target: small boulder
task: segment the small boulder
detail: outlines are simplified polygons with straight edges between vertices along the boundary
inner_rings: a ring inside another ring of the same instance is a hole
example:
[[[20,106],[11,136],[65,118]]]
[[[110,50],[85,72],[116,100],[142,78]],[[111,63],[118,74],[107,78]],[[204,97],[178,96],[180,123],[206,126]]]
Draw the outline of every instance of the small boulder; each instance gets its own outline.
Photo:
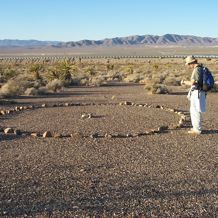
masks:
[[[78,138],[78,139],[83,137],[82,133],[77,132],[75,133],[70,134],[70,137],[74,138]]]
[[[133,105],[133,103],[128,101],[125,101],[124,104],[127,105]]]
[[[3,110],[1,110],[0,113],[1,115],[5,115],[7,113]]]
[[[62,134],[56,133],[54,134],[54,138],[62,138],[64,136]]]
[[[11,128],[6,128],[5,130],[4,128],[4,133],[7,134],[14,133],[14,130]]]
[[[35,132],[34,132],[30,134],[32,135],[30,136],[36,137],[40,137],[40,134]]]
[[[99,136],[99,134],[97,133],[95,133],[89,136],[92,138],[98,138]]]
[[[160,126],[158,129],[159,132],[163,132],[169,129],[169,127],[167,126]]]
[[[43,133],[43,138],[53,137],[52,136],[52,135],[50,131],[47,131]]]
[[[15,131],[14,129],[14,134],[17,135],[22,135],[21,131],[17,129]]]
[[[93,117],[94,116],[90,113],[83,113],[81,116],[82,119],[89,119]]]

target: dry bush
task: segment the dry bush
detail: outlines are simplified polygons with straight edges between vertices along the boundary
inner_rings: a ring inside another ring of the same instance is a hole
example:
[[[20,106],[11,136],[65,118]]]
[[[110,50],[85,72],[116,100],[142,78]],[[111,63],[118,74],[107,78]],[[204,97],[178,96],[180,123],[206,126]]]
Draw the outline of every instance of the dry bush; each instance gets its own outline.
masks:
[[[120,72],[111,70],[109,72],[108,70],[106,77],[107,77],[107,81],[114,81],[112,80],[121,81],[122,80],[122,76]]]
[[[152,74],[148,76],[146,77],[148,78],[144,79],[146,85],[147,83],[150,84],[162,84],[163,83],[165,79],[165,75],[163,75],[153,74],[152,76]]]
[[[106,69],[107,71],[115,69],[114,68],[114,64],[109,64],[109,62],[106,66]]]
[[[79,67],[75,65],[72,65],[70,70],[73,75],[77,75],[80,71]]]
[[[168,87],[167,89],[166,85],[162,84],[165,79],[165,75],[157,76],[159,75],[154,75],[150,76],[144,80],[145,85],[145,89],[151,94],[168,94],[169,92]]]
[[[128,75],[122,80],[125,82],[129,82],[138,83],[143,80],[144,80],[144,76],[140,74],[135,73],[133,74]]]
[[[37,80],[32,82],[32,87],[37,88],[35,89],[39,89],[41,87],[46,85],[46,83],[42,80]]]
[[[30,73],[32,77],[32,80],[40,80],[43,78],[39,75],[42,73],[43,73],[44,69],[45,66],[42,64],[36,63],[38,64],[30,64],[29,66],[29,70],[28,70]]]
[[[98,73],[97,72],[94,67],[88,66],[90,67],[86,67],[84,70],[85,74],[89,76],[94,76]]]
[[[169,94],[169,90],[168,89],[165,85],[161,84],[156,84],[153,83],[145,85],[145,89],[151,94]]]
[[[218,73],[214,72],[212,72],[215,82],[217,81],[218,83]]]
[[[18,85],[14,86],[14,82],[13,81],[9,81],[3,85],[0,90],[0,96],[3,97],[7,98],[8,97],[16,96],[18,93],[18,91],[19,87],[17,86]]]
[[[107,79],[105,77],[101,76],[97,76],[95,77],[91,77],[88,81],[88,85],[95,86],[100,86],[108,84],[107,83]]]
[[[79,82],[79,84],[84,86],[85,85],[86,87],[89,83],[89,79],[87,78],[81,78]]]
[[[57,63],[52,65],[47,68],[43,76],[44,80],[48,82],[50,82],[57,79],[58,80],[62,81],[65,85],[71,84],[72,77],[71,72],[71,65],[70,67],[69,63],[62,62],[58,63],[60,62]]]
[[[132,65],[126,65],[128,66],[124,66],[119,70],[125,74],[132,74],[134,72],[133,67]]]
[[[20,95],[24,94],[25,90],[31,86],[31,84],[25,77],[19,76],[17,78],[11,79],[1,87],[0,91],[0,95],[3,97],[7,97],[6,98]]]
[[[47,88],[45,87],[41,87],[37,90],[37,94],[40,95],[45,95],[49,94],[49,92]]]
[[[63,87],[64,85],[63,81],[57,79],[53,79],[55,80],[50,81],[46,86],[47,89],[51,91],[56,92],[60,91]]]
[[[168,86],[180,86],[180,83],[181,79],[174,77],[166,77],[164,81],[164,84]]]
[[[15,77],[19,74],[15,68],[9,67],[1,70],[2,71],[1,74],[1,80],[2,82],[6,82],[11,79]]]
[[[38,94],[38,89],[37,89],[33,87],[29,88],[27,88],[24,93],[25,95],[30,96],[37,96]]]

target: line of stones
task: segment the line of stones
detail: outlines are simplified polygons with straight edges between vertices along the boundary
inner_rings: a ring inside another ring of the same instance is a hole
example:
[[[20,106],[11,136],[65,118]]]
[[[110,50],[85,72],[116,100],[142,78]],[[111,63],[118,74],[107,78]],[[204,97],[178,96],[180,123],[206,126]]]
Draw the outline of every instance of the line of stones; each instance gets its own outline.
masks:
[[[31,110],[41,108],[58,107],[81,106],[94,106],[98,105],[99,106],[120,105],[135,106],[140,107],[155,108],[159,108],[166,111],[175,113],[180,116],[180,120],[177,124],[173,124],[169,126],[161,126],[156,129],[154,129],[147,131],[139,133],[131,133],[123,134],[117,133],[111,134],[105,133],[107,134],[102,135],[98,133],[95,133],[88,136],[83,135],[80,133],[69,134],[65,135],[58,133],[53,134],[49,131],[43,132],[45,133],[33,132],[28,133],[26,132],[22,132],[21,130],[8,127],[4,128],[0,126],[0,132],[3,132],[3,134],[12,134],[16,135],[25,136],[29,135],[35,137],[40,137],[47,138],[51,137],[56,138],[77,137],[82,138],[86,137],[97,138],[123,138],[138,137],[148,135],[159,134],[167,131],[168,130],[172,130],[184,127],[185,126],[185,122],[189,120],[187,113],[185,113],[176,109],[165,107],[161,105],[138,104],[133,102],[125,101],[126,102],[114,103],[102,103],[98,104],[92,103],[61,103],[49,105],[45,104],[39,105],[21,106],[17,106],[13,109],[3,110],[0,111],[0,116],[8,115],[13,113],[27,110]],[[88,119],[92,117],[92,115],[90,114],[82,114],[81,118],[84,119]]]

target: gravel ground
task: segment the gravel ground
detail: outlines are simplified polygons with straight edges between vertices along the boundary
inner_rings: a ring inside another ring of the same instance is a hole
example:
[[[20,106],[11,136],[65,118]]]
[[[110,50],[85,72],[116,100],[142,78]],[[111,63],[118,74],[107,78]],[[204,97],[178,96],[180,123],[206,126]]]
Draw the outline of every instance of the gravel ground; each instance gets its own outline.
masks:
[[[0,217],[85,217],[89,216],[104,217],[218,217],[218,211],[218,154],[218,120],[217,116],[218,104],[217,94],[210,93],[207,98],[207,112],[204,116],[204,134],[197,136],[187,135],[187,128],[177,129],[161,134],[149,135],[136,138],[72,138],[34,138],[0,134]],[[155,108],[145,108],[113,105],[102,105],[36,109],[0,118],[1,125],[7,125],[14,126],[23,130],[40,131],[49,130],[68,134],[75,131],[84,132],[88,134],[95,132],[133,132],[173,123],[178,121],[178,117],[171,113]],[[189,103],[181,89],[174,95],[146,95],[142,86],[113,86],[109,87],[89,88],[74,88],[68,89],[62,94],[40,98],[40,97],[16,99],[18,105],[38,104],[59,102],[106,103],[118,103],[122,101],[131,101],[139,103],[157,104],[181,110],[188,111]],[[80,115],[84,112],[93,113],[94,117],[87,120],[82,120]],[[2,109],[10,106],[0,106]]]
[[[56,132],[64,135],[68,134],[81,133],[84,135],[88,136],[97,132],[101,134],[109,134],[118,133],[120,134],[149,131],[151,129],[156,129],[160,126],[164,126],[179,122],[179,116],[171,112],[164,111],[158,108],[150,108],[120,105],[95,105],[93,106],[74,106],[63,108],[64,107],[46,108],[40,108],[40,109],[22,112],[16,115],[12,114],[4,117],[6,119],[1,121],[2,125],[6,127],[11,127],[28,132],[44,132],[48,130],[54,133]],[[82,118],[82,114],[92,114],[90,119],[88,118]]]

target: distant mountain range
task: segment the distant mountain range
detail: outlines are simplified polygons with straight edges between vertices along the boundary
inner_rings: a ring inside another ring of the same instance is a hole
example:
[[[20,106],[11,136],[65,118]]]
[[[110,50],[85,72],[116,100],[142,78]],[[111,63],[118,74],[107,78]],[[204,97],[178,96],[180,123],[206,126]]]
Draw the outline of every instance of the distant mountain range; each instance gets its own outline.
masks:
[[[5,48],[18,47],[33,48],[46,47],[65,48],[69,48],[92,47],[97,47],[101,46],[105,47],[122,46],[218,46],[218,38],[206,37],[201,37],[188,35],[166,34],[162,36],[152,35],[140,35],[142,36],[137,35],[125,37],[119,37],[107,39],[99,40],[87,40],[63,42],[57,41],[49,41],[27,40],[12,40],[8,39],[0,40],[0,47]]]
[[[17,47],[26,47],[30,48],[41,47],[51,46],[55,46],[61,43],[62,42],[56,41],[47,41],[31,40],[22,40],[14,39],[16,40],[10,39],[3,39],[5,40],[0,40],[0,47],[4,48]]]

